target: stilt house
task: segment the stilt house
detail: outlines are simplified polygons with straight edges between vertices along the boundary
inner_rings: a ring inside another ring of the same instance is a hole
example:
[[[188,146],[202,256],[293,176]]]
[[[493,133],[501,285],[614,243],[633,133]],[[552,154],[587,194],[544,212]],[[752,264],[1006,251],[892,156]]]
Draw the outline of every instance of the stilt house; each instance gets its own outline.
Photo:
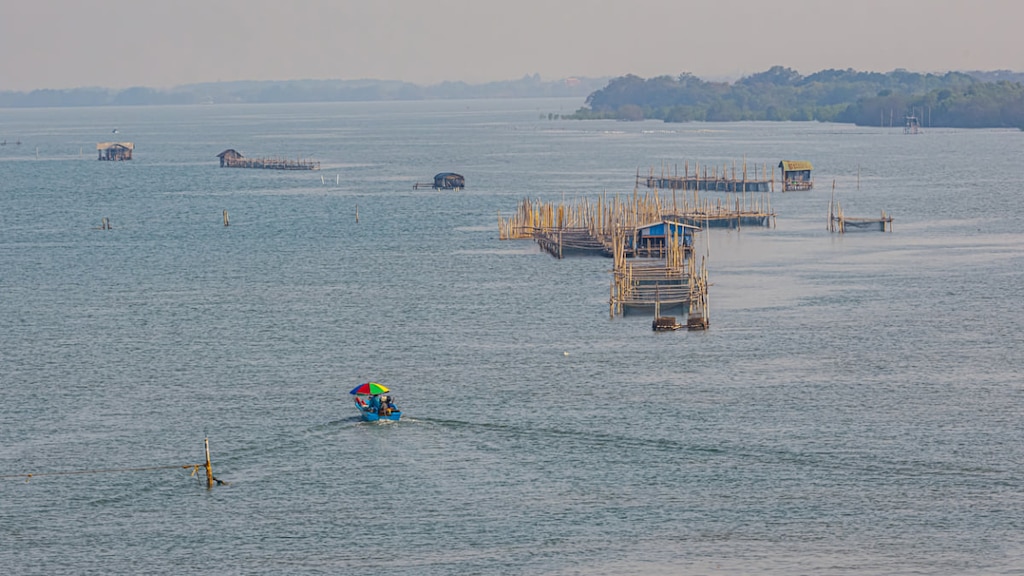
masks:
[[[634,240],[636,245],[626,246],[638,252],[656,250],[664,250],[674,238],[676,243],[687,248],[693,248],[694,234],[701,227],[667,220],[663,221],[649,224],[637,228]],[[627,245],[632,241],[628,238]]]
[[[106,142],[97,144],[98,160],[105,161],[117,161],[132,160],[132,156],[134,145],[132,142]]]
[[[227,149],[216,156],[220,159],[220,167],[233,167],[243,159],[243,155],[234,149]]]
[[[459,190],[465,187],[465,181],[462,175],[450,172],[436,174],[434,178],[433,188],[440,190]]]
[[[811,176],[812,166],[809,161],[802,161],[782,160],[779,165],[782,171],[784,186],[784,191],[809,190],[813,188],[813,181]]]

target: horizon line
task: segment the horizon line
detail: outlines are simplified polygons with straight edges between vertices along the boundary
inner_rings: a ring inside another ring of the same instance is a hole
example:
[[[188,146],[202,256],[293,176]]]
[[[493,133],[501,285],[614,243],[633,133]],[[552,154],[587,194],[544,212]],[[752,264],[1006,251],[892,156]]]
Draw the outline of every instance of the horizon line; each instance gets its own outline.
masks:
[[[132,85],[120,88],[116,87],[96,85],[85,85],[63,88],[41,87],[18,90],[0,90],[0,93],[19,93],[24,94],[40,91],[102,90],[111,91],[122,91],[143,88],[158,91],[172,91],[199,85],[218,84],[250,83],[254,84],[265,83],[269,84],[301,82],[362,82],[397,83],[429,88],[446,84],[463,84],[469,86],[482,86],[492,84],[522,81],[536,77],[541,81],[550,83],[574,80],[603,80],[620,78],[633,75],[647,79],[665,76],[678,76],[692,73],[686,72],[679,72],[675,74],[663,74],[645,77],[628,72],[623,74],[599,76],[572,75],[548,80],[544,79],[539,73],[527,74],[517,78],[475,82],[448,79],[432,83],[420,83],[404,80],[377,78],[356,78],[352,79],[336,78],[265,79],[261,80],[250,79],[197,81],[168,86]],[[973,70],[917,71],[899,67],[886,71],[860,70],[850,67],[845,68],[823,68],[810,74],[830,70],[852,70],[856,72],[872,72],[886,74],[901,71],[920,74],[941,75],[951,73],[998,73],[1019,74],[1024,73],[1008,69]],[[725,81],[732,82],[761,72],[752,73],[707,75],[691,74],[697,78],[707,81]],[[760,72],[767,71],[777,66],[790,68],[786,66],[777,65]]]

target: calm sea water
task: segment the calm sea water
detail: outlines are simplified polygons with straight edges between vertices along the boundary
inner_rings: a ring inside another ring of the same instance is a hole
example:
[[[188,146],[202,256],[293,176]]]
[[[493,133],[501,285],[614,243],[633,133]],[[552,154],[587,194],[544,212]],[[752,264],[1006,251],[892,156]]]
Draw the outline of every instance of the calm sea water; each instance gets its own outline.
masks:
[[[190,569],[223,574],[352,573],[427,574],[1024,574],[1024,336],[1023,131],[933,129],[908,137],[901,130],[812,123],[684,124],[550,121],[547,113],[570,113],[582,103],[572,100],[487,101],[20,110],[0,110],[0,262],[0,475],[0,566],[9,574],[179,573]],[[553,200],[632,194],[637,170],[741,162],[753,166],[801,158],[815,163],[815,191],[771,195],[778,227],[712,231],[699,242],[709,258],[711,329],[704,333],[652,333],[649,317],[608,318],[609,259],[555,260],[528,241],[498,241],[497,220],[525,197]],[[391,386],[406,417],[396,425],[359,424],[346,391],[371,378]],[[229,147],[247,154],[317,159],[320,173],[219,169],[216,154]],[[828,233],[825,220],[833,183],[848,216],[894,215],[894,232]],[[217,477],[231,483],[208,491],[184,469],[57,475],[46,474],[201,463],[208,435]],[[136,142],[133,162],[96,162],[95,143],[111,139]],[[466,175],[468,189],[455,193],[411,188],[449,169]]]

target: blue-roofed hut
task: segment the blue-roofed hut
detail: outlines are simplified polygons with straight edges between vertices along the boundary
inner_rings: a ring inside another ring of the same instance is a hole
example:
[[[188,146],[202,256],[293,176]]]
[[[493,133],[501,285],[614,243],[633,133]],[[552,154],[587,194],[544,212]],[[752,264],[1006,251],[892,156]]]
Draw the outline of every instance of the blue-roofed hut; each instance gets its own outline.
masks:
[[[677,243],[688,249],[693,248],[694,234],[701,227],[668,220],[657,222],[638,227],[634,236],[635,246],[628,246],[636,252],[659,252],[665,249],[674,238]]]
[[[435,175],[432,188],[440,190],[459,190],[465,187],[465,181],[463,176],[459,174],[451,172],[445,172]]]

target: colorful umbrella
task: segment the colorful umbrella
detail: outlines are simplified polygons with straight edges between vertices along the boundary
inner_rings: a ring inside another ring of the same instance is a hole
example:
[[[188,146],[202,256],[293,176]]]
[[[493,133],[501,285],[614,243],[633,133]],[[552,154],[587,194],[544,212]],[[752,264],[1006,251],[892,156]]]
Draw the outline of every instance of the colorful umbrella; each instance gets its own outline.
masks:
[[[368,382],[361,384],[350,391],[350,394],[355,395],[375,395],[389,392],[389,389],[383,385],[375,382]]]

